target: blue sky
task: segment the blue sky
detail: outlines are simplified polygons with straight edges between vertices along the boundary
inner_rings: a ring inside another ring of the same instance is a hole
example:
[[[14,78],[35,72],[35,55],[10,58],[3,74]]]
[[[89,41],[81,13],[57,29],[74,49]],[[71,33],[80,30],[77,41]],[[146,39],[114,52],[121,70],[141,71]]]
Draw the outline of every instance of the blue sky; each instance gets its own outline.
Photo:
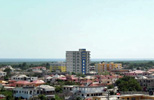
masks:
[[[65,51],[77,50],[80,48],[85,48],[91,52],[91,58],[154,58],[154,5],[154,0],[1,0],[0,3],[0,58],[65,58]]]

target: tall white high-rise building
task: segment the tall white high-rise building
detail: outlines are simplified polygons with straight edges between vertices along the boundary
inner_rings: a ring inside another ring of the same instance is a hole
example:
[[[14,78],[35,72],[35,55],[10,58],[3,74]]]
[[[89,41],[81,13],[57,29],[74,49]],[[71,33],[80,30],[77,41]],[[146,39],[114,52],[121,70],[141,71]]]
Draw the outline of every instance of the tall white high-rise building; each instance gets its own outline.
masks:
[[[85,74],[89,72],[90,57],[90,51],[86,51],[86,49],[79,49],[79,51],[66,51],[66,60],[67,72],[72,72]]]

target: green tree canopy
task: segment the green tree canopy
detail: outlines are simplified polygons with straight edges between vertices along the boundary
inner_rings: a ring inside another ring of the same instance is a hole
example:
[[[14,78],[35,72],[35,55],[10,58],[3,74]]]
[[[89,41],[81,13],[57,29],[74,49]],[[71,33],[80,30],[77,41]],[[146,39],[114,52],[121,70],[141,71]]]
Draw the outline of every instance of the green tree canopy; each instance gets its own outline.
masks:
[[[119,91],[141,91],[141,87],[137,81],[136,79],[135,81],[135,78],[127,76],[123,76],[125,77],[118,79],[116,82],[117,87],[118,85]]]
[[[9,68],[7,68],[3,71],[8,73],[7,74],[8,76],[11,72],[11,69]]]
[[[112,85],[108,85],[108,89],[111,89],[115,87]]]
[[[48,99],[44,96],[46,95],[41,94],[37,96],[39,97],[38,98],[41,100],[46,100]]]
[[[62,91],[62,87],[60,86],[56,86],[55,90],[57,93],[61,93]]]

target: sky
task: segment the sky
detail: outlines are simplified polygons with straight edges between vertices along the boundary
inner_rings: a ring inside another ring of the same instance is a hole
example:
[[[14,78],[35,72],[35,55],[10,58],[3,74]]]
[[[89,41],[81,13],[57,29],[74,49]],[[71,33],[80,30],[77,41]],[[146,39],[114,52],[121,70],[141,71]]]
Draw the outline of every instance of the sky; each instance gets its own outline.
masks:
[[[80,48],[86,48],[86,50],[91,51],[91,58],[98,58],[96,59],[105,58],[154,58],[154,5],[154,0],[1,0],[0,3],[0,58],[65,58],[66,51],[76,51]]]

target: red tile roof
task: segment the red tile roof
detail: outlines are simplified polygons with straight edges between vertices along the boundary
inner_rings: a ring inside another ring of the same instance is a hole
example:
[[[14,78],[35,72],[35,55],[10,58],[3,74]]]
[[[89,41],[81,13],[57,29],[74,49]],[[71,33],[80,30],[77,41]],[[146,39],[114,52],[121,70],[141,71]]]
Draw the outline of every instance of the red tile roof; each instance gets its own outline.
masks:
[[[42,84],[46,83],[42,80],[36,80],[30,83],[34,84]]]
[[[25,81],[17,81],[19,82],[15,82],[15,84],[22,84],[26,85],[31,84],[31,82]]]

